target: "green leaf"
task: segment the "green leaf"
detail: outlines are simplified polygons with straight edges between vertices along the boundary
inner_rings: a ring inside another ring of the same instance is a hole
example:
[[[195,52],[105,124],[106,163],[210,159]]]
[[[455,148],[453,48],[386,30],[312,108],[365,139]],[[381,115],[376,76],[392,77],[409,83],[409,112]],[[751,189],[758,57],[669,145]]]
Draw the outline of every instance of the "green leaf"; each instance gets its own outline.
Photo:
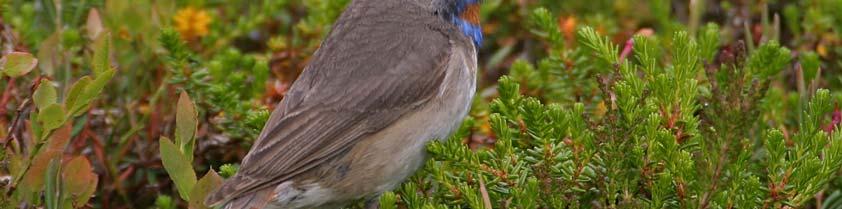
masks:
[[[56,103],[57,99],[57,94],[52,82],[48,80],[43,80],[40,84],[36,90],[33,95],[34,102],[39,109],[43,109],[51,105]]]
[[[562,46],[564,40],[558,25],[557,20],[549,10],[545,8],[539,8],[534,10],[530,16],[530,19],[536,27],[542,30],[543,34],[537,34],[544,37],[553,44],[558,47]]]
[[[60,191],[60,187],[61,187],[59,179],[60,161],[55,159],[50,161],[45,177],[45,183],[46,187],[44,193],[45,200],[47,209],[59,209],[59,202],[62,195]]]
[[[821,122],[825,115],[833,110],[833,107],[831,99],[829,90],[825,89],[818,89],[813,98],[809,102],[807,108],[804,113],[805,117],[800,122],[801,130],[810,131],[814,131],[820,129]]]
[[[842,190],[836,190],[829,195],[823,204],[822,209],[842,208]]]
[[[160,195],[156,198],[155,205],[157,208],[158,209],[175,209],[177,208],[175,204],[175,203],[170,196],[165,195],[161,194],[163,195]]]
[[[617,63],[619,60],[619,46],[615,45],[608,37],[601,35],[594,29],[590,27],[586,27],[579,30],[578,33],[581,38],[580,42],[594,53],[596,57],[600,58],[606,65],[611,65]]]
[[[781,46],[777,41],[770,41],[760,46],[750,57],[748,61],[748,65],[755,74],[764,77],[769,77],[778,74],[790,62],[791,58],[790,50]]]
[[[192,209],[211,209],[203,203],[208,194],[218,189],[218,188],[222,183],[223,179],[213,170],[211,169],[207,174],[196,183],[192,190],[190,195],[191,199],[189,202],[189,207]]]
[[[379,202],[380,208],[381,209],[397,209],[397,197],[395,193],[391,192],[385,192],[381,197]]]
[[[85,89],[92,81],[91,76],[84,76],[77,81],[70,89],[65,100],[65,106],[70,109],[69,113],[71,117],[76,116],[74,110],[83,108],[87,106],[87,104],[83,104],[84,101],[80,101],[81,98]],[[80,106],[82,107],[77,107],[77,105]]]
[[[195,184],[197,183],[196,176],[191,163],[168,138],[163,137],[159,140],[160,146],[160,153],[163,165],[168,174],[175,184],[180,195],[185,200],[190,200],[190,194]]]
[[[94,42],[95,48],[92,62],[94,74],[98,76],[106,71],[111,69],[110,60],[110,49],[111,41],[110,34],[103,34],[105,35],[100,35],[98,39]]]
[[[177,105],[176,126],[175,141],[182,153],[184,153],[188,160],[192,162],[194,145],[195,143],[194,138],[198,123],[198,116],[193,103],[186,92],[182,92]]]
[[[90,104],[102,91],[107,83],[108,83],[117,71],[110,69],[96,76],[96,78],[85,85],[84,89],[80,94],[75,100],[69,112],[70,112],[72,116],[78,116],[87,111]],[[84,81],[80,80],[80,82],[86,82]]]
[[[0,59],[0,63],[2,63],[2,67],[1,71],[8,76],[13,77],[19,77],[24,75],[28,73],[37,66],[38,60],[32,55],[28,53],[22,52],[12,52]]]
[[[65,112],[63,108],[60,104],[51,104],[45,108],[41,109],[38,115],[38,121],[42,124],[44,132],[46,133],[59,127],[64,123],[65,119]]]
[[[116,71],[113,69],[108,69],[95,76],[94,80],[85,88],[84,97],[82,97],[88,100],[91,100],[97,96],[101,93],[105,86],[113,77]]]
[[[237,165],[227,164],[223,164],[225,165],[220,166],[220,175],[226,179],[231,177],[235,175],[237,172],[239,168]]]
[[[698,37],[699,41],[698,41],[701,47],[701,54],[704,61],[709,62],[713,62],[716,55],[719,47],[720,35],[720,31],[719,26],[714,23],[710,23],[704,27]]]
[[[31,132],[30,134],[35,141],[35,143],[40,143],[41,138],[43,130],[43,127],[37,122],[38,120],[38,114],[32,113],[29,116]]]
[[[70,206],[64,208],[82,208],[93,195],[97,187],[98,179],[88,159],[83,156],[78,156],[67,163],[62,171],[62,185],[63,183],[62,191],[65,196],[62,201],[62,206]]]

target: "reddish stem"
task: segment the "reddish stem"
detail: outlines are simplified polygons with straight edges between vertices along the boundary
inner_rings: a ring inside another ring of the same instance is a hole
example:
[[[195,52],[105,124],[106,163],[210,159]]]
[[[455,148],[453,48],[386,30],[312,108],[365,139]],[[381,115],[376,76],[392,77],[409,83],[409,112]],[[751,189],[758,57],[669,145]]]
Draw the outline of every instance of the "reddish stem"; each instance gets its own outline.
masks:
[[[2,97],[0,97],[0,115],[4,115],[7,113],[6,108],[1,107],[5,107],[8,103],[15,88],[14,84],[15,82],[15,78],[14,78],[9,77],[8,82],[4,91]]]
[[[634,44],[634,38],[630,38],[625,44],[625,45],[622,52],[621,53],[619,59],[620,64],[633,52]]]

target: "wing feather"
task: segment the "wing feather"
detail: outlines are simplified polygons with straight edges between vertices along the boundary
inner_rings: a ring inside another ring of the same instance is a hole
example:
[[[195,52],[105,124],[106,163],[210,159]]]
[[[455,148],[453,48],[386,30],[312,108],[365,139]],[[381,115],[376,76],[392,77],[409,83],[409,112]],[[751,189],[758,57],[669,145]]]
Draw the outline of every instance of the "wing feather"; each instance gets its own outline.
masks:
[[[382,130],[405,114],[426,104],[437,94],[446,72],[446,64],[451,53],[450,38],[455,29],[440,18],[433,16],[429,8],[400,1],[353,1],[339,19],[331,33],[314,56],[310,64],[291,88],[287,96],[273,113],[259,138],[245,158],[237,175],[226,181],[218,191],[209,197],[208,202],[218,204],[248,193],[275,185],[311,169],[345,152],[362,138]]]

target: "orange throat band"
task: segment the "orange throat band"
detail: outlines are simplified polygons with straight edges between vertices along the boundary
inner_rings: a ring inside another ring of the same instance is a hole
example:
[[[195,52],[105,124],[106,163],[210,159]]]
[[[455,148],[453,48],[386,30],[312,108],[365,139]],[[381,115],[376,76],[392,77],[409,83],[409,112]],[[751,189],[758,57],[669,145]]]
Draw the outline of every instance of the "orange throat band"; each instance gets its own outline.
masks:
[[[480,25],[479,13],[480,11],[480,6],[477,2],[468,6],[467,6],[460,16],[460,18],[471,24],[476,25]]]

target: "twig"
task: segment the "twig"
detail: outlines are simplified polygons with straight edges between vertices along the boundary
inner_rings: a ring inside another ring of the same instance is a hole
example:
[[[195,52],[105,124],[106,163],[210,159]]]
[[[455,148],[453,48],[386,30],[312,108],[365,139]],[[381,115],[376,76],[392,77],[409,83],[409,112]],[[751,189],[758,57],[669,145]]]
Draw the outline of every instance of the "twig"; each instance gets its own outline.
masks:
[[[708,207],[712,194],[712,193],[716,191],[718,186],[719,180],[718,180],[722,172],[726,159],[726,153],[728,149],[728,146],[722,146],[721,148],[719,162],[717,162],[717,165],[714,174],[713,178],[711,179],[713,182],[710,189],[704,193],[700,207],[701,208],[703,209]]]
[[[16,137],[14,137],[19,130],[20,128],[21,121],[21,117],[26,110],[29,105],[30,101],[30,99],[26,98],[21,104],[18,108],[17,108],[15,117],[12,122],[9,128],[8,134],[7,135],[3,141],[2,148],[7,149],[10,144],[9,142],[14,138],[15,139],[19,139]],[[22,146],[22,140],[20,143]]]
[[[8,103],[15,88],[14,84],[16,79],[12,77],[8,77],[8,82],[5,89],[3,90],[3,94],[0,98],[0,115],[5,115],[6,113],[6,108],[4,108]]]
[[[485,208],[488,209],[492,209],[492,205],[490,199],[489,194],[486,188],[485,183],[482,176],[479,176],[480,186],[480,191],[484,205]]]
[[[29,105],[29,99],[26,99],[18,108],[13,122],[10,126],[8,134],[5,138],[3,142],[3,149],[8,149],[10,142],[19,130],[21,122],[21,116],[26,109]],[[15,190],[16,186],[16,182],[20,180],[20,176],[16,179],[14,179],[7,185],[6,192],[5,196],[10,196]],[[19,143],[23,146],[24,143],[21,140]],[[19,139],[16,136],[15,139]]]

